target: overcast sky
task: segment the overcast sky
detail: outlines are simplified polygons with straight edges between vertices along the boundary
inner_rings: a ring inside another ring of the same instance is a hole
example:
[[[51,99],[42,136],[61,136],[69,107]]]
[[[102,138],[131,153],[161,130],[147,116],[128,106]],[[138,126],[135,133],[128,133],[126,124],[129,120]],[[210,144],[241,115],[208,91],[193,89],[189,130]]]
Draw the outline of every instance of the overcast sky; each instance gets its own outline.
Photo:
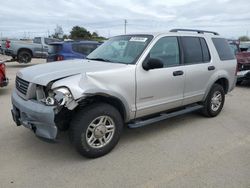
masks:
[[[0,35],[4,37],[24,37],[45,36],[53,33],[57,24],[62,26],[65,34],[68,34],[71,28],[76,25],[82,26],[91,31],[97,31],[99,34],[107,37],[122,34],[124,33],[124,19],[127,19],[127,32],[130,33],[136,32],[167,31],[172,28],[193,28],[211,30],[219,32],[222,36],[236,38],[243,35],[250,35],[250,0],[158,0],[94,0],[90,1],[84,0],[2,0],[0,4]]]

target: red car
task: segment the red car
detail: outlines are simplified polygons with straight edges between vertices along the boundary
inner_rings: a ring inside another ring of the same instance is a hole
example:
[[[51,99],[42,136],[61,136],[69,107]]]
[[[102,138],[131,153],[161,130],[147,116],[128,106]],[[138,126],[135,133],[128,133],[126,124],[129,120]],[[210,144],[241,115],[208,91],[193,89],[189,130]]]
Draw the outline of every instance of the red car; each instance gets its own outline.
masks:
[[[243,81],[246,80],[250,80],[250,52],[246,51],[242,51],[240,47],[239,48],[240,42],[241,41],[235,40],[228,40],[229,43],[231,48],[235,55],[237,60],[237,84],[239,84]]]
[[[0,62],[0,87],[2,87],[7,86],[9,81],[8,82],[8,78],[6,78],[6,73],[5,69],[6,67],[4,63],[5,62]]]

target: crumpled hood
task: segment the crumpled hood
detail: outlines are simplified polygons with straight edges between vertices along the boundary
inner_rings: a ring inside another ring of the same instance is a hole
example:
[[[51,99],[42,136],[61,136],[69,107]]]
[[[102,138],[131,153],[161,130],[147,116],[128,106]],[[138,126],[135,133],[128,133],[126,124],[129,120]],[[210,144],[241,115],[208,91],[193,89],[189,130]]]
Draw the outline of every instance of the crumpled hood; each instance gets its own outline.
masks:
[[[102,62],[98,61],[86,60],[79,59],[77,60],[70,60],[58,62],[49,63],[38,65],[37,65],[22,69],[18,71],[17,76],[27,81],[41,85],[45,86],[51,81],[59,79],[78,74],[84,74],[90,72],[95,72],[108,70],[112,70],[125,67],[128,66],[124,64],[110,63]]]

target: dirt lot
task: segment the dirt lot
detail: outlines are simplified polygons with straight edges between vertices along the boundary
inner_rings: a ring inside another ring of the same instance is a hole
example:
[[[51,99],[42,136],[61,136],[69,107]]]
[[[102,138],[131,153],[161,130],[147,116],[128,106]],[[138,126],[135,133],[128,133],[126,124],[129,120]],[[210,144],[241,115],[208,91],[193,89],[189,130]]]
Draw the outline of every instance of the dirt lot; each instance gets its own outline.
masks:
[[[15,75],[19,69],[41,63],[45,60],[34,60],[31,64],[23,65],[12,62],[7,64],[7,71],[10,82],[9,86],[0,90],[0,187],[68,187],[138,187],[221,187],[230,187],[241,188],[250,187],[250,83],[246,83],[242,86],[237,88],[231,93],[227,95],[224,109],[217,118],[205,118],[195,113],[185,115],[142,128],[134,130],[126,129],[117,147],[109,155],[93,160],[83,158],[75,152],[68,139],[67,132],[59,134],[58,143],[48,143],[39,139],[30,131],[23,127],[16,127],[12,120],[10,112],[11,107],[10,94],[14,87]]]

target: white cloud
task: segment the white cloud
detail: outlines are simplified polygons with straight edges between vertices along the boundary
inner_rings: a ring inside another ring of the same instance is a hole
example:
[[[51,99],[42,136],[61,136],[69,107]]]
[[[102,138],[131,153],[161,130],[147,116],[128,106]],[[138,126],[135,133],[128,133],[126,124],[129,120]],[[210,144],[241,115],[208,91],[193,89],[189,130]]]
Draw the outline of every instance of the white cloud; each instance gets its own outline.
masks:
[[[111,35],[123,34],[124,29],[123,27],[124,19],[128,19],[127,32],[135,32],[166,31],[172,28],[194,28],[214,30],[228,37],[237,37],[246,34],[250,29],[250,13],[249,9],[250,5],[250,0],[206,0],[139,0],[126,0],[122,1],[112,0],[98,0],[94,1],[80,0],[45,0],[41,1],[33,0],[10,0],[1,2],[0,11],[0,33],[5,36],[16,36],[21,37],[25,36],[47,35],[49,30],[51,34],[57,24],[61,25],[66,33],[75,25],[83,26],[92,31],[98,31],[98,33],[106,36]]]

